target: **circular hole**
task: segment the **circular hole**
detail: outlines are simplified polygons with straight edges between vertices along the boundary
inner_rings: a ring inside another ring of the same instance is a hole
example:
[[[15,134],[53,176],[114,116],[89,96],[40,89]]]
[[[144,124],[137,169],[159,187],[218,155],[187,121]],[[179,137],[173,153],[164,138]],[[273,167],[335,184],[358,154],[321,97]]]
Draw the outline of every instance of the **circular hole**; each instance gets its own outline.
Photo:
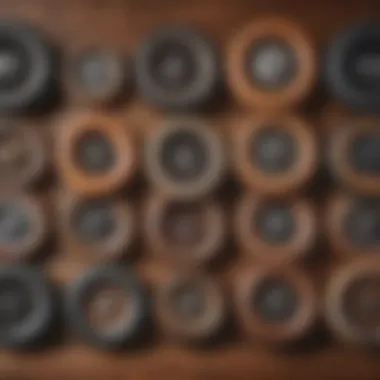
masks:
[[[92,175],[102,175],[112,170],[115,165],[117,160],[114,147],[111,141],[103,133],[96,131],[89,131],[82,136],[77,140],[74,151],[74,159],[77,165],[84,171]]]
[[[290,45],[280,39],[272,38],[268,38],[256,44],[251,48],[247,58],[247,69],[254,84],[259,86],[268,91],[278,91],[292,82],[297,74],[298,68],[298,60],[295,52]]]
[[[20,204],[12,203],[0,203],[0,244],[4,246],[17,245],[24,245],[29,238],[33,230],[33,222],[30,215],[28,213]]]
[[[269,244],[273,244],[280,245],[289,242],[295,234],[296,224],[292,211],[287,205],[277,204],[273,204],[260,207],[258,214],[253,217],[253,225],[255,230],[257,230],[262,240]]]
[[[187,182],[196,181],[206,173],[209,167],[209,163],[210,159],[209,154],[208,147],[201,137],[193,133],[183,131],[181,132],[173,133],[164,140],[161,150],[161,154],[159,158],[162,166],[169,177],[175,181]]]
[[[196,78],[196,70],[197,66],[195,61],[194,54],[188,46],[178,41],[166,41],[157,46],[152,56],[151,66],[150,69],[157,84],[166,90],[171,91],[180,90],[191,85]]]
[[[203,224],[202,211],[199,205],[186,203],[175,203],[168,206],[165,212],[162,222],[162,232],[165,238],[170,244],[172,246],[178,248],[180,255],[181,249],[191,249],[198,245],[203,239],[206,226]]]
[[[348,154],[351,166],[359,173],[370,175],[380,175],[380,132],[373,132],[371,133],[366,133],[356,137],[350,146]]]
[[[297,312],[299,305],[298,296],[296,290],[291,286],[292,285],[281,279],[273,278],[264,280],[256,290],[255,290],[252,301],[252,306],[253,312],[259,316],[265,323],[287,323],[293,319]]]
[[[75,210],[72,216],[72,226],[77,236],[84,242],[90,244],[101,243],[110,240],[115,235],[118,228],[118,223],[117,216],[112,204],[102,201],[87,201],[87,202],[80,204]]]
[[[377,333],[380,328],[380,278],[376,275],[358,279],[352,283],[346,291],[344,298],[344,310],[346,317],[350,322],[351,324],[368,333]]]
[[[380,244],[380,204],[377,202],[361,202],[354,206],[353,209],[348,212],[345,218],[343,227],[346,235],[352,243],[366,249],[377,248]]]
[[[259,167],[261,170],[270,174],[280,174],[290,170],[296,163],[298,159],[298,149],[297,144],[293,136],[287,132],[279,130],[274,127],[269,127],[255,135],[251,144],[251,158],[254,165]]]

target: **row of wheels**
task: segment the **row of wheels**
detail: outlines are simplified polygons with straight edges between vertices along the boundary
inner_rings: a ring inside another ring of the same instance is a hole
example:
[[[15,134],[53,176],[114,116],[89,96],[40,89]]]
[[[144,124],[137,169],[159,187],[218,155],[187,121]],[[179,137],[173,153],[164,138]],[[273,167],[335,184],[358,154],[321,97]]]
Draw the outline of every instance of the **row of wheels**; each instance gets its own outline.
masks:
[[[100,197],[115,193],[131,184],[140,172],[157,191],[173,198],[197,198],[211,194],[233,175],[243,185],[254,192],[267,196],[281,197],[296,193],[308,187],[322,170],[328,171],[338,184],[364,196],[378,196],[380,191],[379,168],[380,139],[377,119],[369,118],[348,119],[326,132],[324,141],[317,135],[316,128],[297,116],[264,116],[248,117],[228,122],[227,132],[225,123],[221,126],[193,117],[175,117],[151,126],[146,133],[131,130],[122,119],[118,119],[102,114],[84,113],[71,115],[63,119],[54,133],[54,167],[65,187],[74,193],[86,197]],[[1,147],[0,164],[4,172],[4,185],[20,188],[26,188],[41,179],[48,170],[51,149],[36,128],[11,124],[1,132]]]
[[[62,311],[64,325],[71,328],[75,335],[90,345],[103,349],[116,349],[135,344],[146,333],[151,334],[153,326],[159,329],[168,339],[183,344],[195,345],[216,342],[215,338],[224,334],[232,316],[245,339],[275,347],[281,347],[301,341],[311,334],[320,322],[324,321],[336,337],[347,342],[372,347],[380,344],[378,329],[379,309],[379,272],[378,259],[356,260],[355,262],[337,269],[328,281],[320,294],[310,276],[295,267],[249,267],[229,284],[199,272],[180,272],[170,273],[149,292],[147,283],[130,269],[112,266],[94,267],[78,277],[64,292],[63,299],[56,295],[56,288],[33,267],[13,266],[0,269],[1,298],[0,343],[4,347],[27,348],[45,340],[57,320],[56,311]],[[63,310],[57,303],[58,299],[63,301]]]
[[[126,57],[126,51],[116,51],[104,46],[90,46],[65,59],[63,75],[59,67],[54,41],[50,41],[48,36],[27,23],[4,21],[0,24],[0,56],[1,60],[0,83],[0,110],[12,113],[32,108],[51,99],[53,94],[64,90],[79,102],[86,104],[106,104],[114,102],[130,91],[134,82],[142,97],[152,105],[161,109],[173,111],[197,110],[220,99],[221,85],[226,82],[237,101],[246,106],[269,109],[282,109],[296,106],[308,97],[322,73],[326,73],[326,82],[330,91],[350,107],[376,112],[379,108],[379,73],[376,68],[379,58],[377,47],[380,37],[379,27],[375,24],[355,25],[340,33],[330,45],[326,59],[326,69],[319,67],[317,52],[312,41],[303,28],[289,20],[281,18],[256,19],[238,31],[234,31],[228,45],[226,58],[222,57],[214,43],[200,31],[186,27],[166,27],[156,30],[141,43],[133,59]]]
[[[323,239],[327,239],[329,244],[324,250],[328,250],[334,256],[345,258],[372,256],[378,255],[380,251],[379,228],[379,202],[375,200],[365,200],[338,193],[323,208],[323,217],[314,203],[304,198],[280,200],[269,200],[247,194],[236,201],[233,212],[227,212],[220,202],[207,199],[200,201],[178,201],[159,196],[149,197],[138,211],[131,202],[116,198],[106,198],[99,200],[87,200],[64,193],[56,198],[57,204],[54,211],[38,198],[29,196],[0,196],[0,257],[3,262],[10,261],[28,260],[50,252],[49,243],[58,238],[65,242],[66,250],[74,256],[93,261],[115,261],[125,258],[133,259],[145,249],[159,260],[182,267],[207,266],[226,254],[230,257],[243,257],[250,262],[257,262],[284,264],[298,262],[308,262],[317,255],[325,256],[321,251]]]

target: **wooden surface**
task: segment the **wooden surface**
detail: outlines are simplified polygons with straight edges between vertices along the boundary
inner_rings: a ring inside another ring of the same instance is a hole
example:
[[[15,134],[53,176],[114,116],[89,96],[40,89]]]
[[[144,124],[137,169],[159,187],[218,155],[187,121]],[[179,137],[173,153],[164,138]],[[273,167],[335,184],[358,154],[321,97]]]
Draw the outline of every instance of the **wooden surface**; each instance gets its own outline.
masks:
[[[378,355],[353,348],[349,348],[330,340],[301,352],[273,352],[256,344],[245,341],[244,336],[236,336],[232,341],[209,351],[198,351],[174,346],[159,338],[143,349],[117,354],[106,354],[77,343],[71,337],[66,337],[44,351],[29,353],[0,352],[0,380],[80,380],[84,379],[103,380],[178,380],[238,379],[243,380],[295,380],[299,379],[320,380],[380,380],[380,364]],[[118,0],[0,0],[0,15],[4,18],[20,18],[33,22],[48,34],[60,49],[62,57],[69,57],[81,48],[94,44],[111,48],[131,54],[143,38],[156,27],[170,23],[195,25],[216,39],[223,53],[232,34],[236,30],[254,18],[273,13],[289,17],[303,26],[308,30],[322,54],[330,38],[341,28],[352,23],[380,16],[380,3],[375,0],[321,0],[317,1],[287,0]],[[61,236],[58,224],[55,228],[59,244],[57,249],[49,253],[48,257],[38,265],[63,286],[92,263],[89,256],[82,255]],[[117,109],[108,111],[126,121],[126,125],[140,132],[155,127],[165,116],[152,110],[133,93],[132,97]],[[152,288],[166,276],[171,269],[152,259],[148,252],[142,251],[140,256],[133,264]],[[228,106],[205,117],[212,121],[221,131],[232,130],[241,118],[248,116],[229,100]],[[64,114],[79,108],[69,98],[51,113],[33,121],[46,134],[47,140],[54,137],[55,127]],[[321,98],[300,111],[314,124],[316,129],[322,128],[321,118],[331,100],[324,92]],[[232,263],[212,270],[217,276],[228,280],[226,286],[235,279],[244,263],[237,257]],[[318,284],[325,270],[330,268],[330,261],[325,261],[306,268]],[[55,206],[60,198],[55,186],[41,190],[42,196],[47,198]]]

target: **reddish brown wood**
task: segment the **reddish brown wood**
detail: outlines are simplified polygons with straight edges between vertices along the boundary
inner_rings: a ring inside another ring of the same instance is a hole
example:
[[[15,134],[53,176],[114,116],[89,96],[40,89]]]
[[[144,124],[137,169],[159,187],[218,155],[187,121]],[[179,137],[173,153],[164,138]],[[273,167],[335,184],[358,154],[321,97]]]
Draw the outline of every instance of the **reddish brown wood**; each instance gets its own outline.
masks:
[[[75,53],[91,45],[104,46],[114,51],[132,54],[141,41],[157,27],[173,23],[190,24],[206,32],[218,42],[225,65],[231,39],[236,33],[255,19],[275,14],[288,19],[303,27],[315,44],[320,60],[330,39],[343,27],[373,18],[380,12],[380,3],[372,0],[353,1],[337,0],[305,1],[301,0],[270,0],[262,1],[240,0],[194,0],[190,1],[158,0],[0,0],[0,14],[3,19],[18,18],[27,20],[41,28],[59,47],[64,66]],[[97,380],[114,380],[127,378],[131,380],[163,379],[167,380],[224,379],[252,379],[275,380],[279,379],[340,380],[378,380],[380,376],[380,365],[377,357],[354,347],[347,348],[332,340],[307,352],[285,353],[270,351],[257,342],[248,343],[245,334],[235,336],[227,344],[209,351],[190,350],[186,347],[172,346],[168,340],[160,336],[143,350],[130,351],[109,355],[73,341],[69,332],[54,347],[33,353],[0,351],[0,380],[79,380],[90,378]],[[61,230],[57,229],[57,247],[49,251],[49,258],[38,265],[64,289],[75,277],[80,275],[94,262],[91,257],[81,254],[80,247],[69,245]],[[167,116],[153,110],[143,103],[137,94],[133,92],[133,97],[125,101],[122,105],[107,112],[122,120],[125,130],[143,134],[152,130],[166,120]],[[47,152],[51,151],[52,141],[57,142],[56,125],[62,123],[62,115],[78,111],[78,101],[67,95],[62,104],[51,113],[25,120],[34,124],[47,140]],[[154,289],[168,278],[173,270],[145,249],[140,260],[133,264],[144,281]],[[225,104],[214,112],[203,116],[215,124],[213,128],[223,134],[239,129],[240,111],[234,100],[229,96]],[[212,268],[216,279],[224,285],[226,298],[232,299],[227,290],[235,283],[248,263],[240,251],[235,248],[230,251],[233,259],[226,265]],[[320,117],[328,103],[332,104],[331,96],[322,91],[322,96],[311,99],[299,111],[314,123],[312,127],[315,131],[322,129]],[[308,269],[308,275],[320,285],[320,296],[325,285],[325,272],[336,265],[335,257],[328,249],[324,258]],[[38,191],[41,196],[54,205],[58,204],[60,199],[55,190],[55,183]],[[145,198],[145,191],[132,198],[124,197],[124,202],[132,201],[138,207]],[[228,203],[225,213],[231,217]],[[343,109],[343,113],[350,114],[349,110]]]

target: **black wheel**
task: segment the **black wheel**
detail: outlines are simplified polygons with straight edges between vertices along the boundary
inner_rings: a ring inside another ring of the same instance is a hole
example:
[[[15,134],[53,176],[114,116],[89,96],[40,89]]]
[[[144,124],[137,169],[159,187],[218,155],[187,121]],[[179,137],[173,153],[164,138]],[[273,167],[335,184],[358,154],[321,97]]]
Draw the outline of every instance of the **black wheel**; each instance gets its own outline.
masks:
[[[69,289],[67,296],[67,315],[70,324],[76,334],[89,344],[105,350],[112,350],[119,349],[136,341],[136,338],[140,336],[149,316],[147,295],[142,285],[135,274],[130,270],[126,270],[110,265],[94,267],[78,279]]]
[[[201,107],[209,103],[216,93],[220,80],[219,58],[213,46],[198,32],[185,28],[172,27],[163,29],[157,31],[142,44],[135,58],[136,79],[138,90],[146,100],[156,107],[171,110],[187,110]]]
[[[24,266],[9,265],[0,268],[0,346],[8,348],[17,348],[24,349],[41,343],[49,334],[53,325],[55,313],[55,308],[53,300],[53,289],[49,283],[43,277],[39,271],[30,267]]]
[[[28,25],[15,22],[4,22],[0,24],[0,110],[3,112],[14,112],[23,111],[36,106],[40,106],[51,92],[54,81],[54,60],[51,48],[48,43],[40,33],[32,27]]]
[[[380,112],[380,29],[378,26],[367,24],[352,27],[341,32],[330,45],[327,57],[326,65],[327,83],[334,95],[342,100],[347,106],[368,111],[376,112]]]

